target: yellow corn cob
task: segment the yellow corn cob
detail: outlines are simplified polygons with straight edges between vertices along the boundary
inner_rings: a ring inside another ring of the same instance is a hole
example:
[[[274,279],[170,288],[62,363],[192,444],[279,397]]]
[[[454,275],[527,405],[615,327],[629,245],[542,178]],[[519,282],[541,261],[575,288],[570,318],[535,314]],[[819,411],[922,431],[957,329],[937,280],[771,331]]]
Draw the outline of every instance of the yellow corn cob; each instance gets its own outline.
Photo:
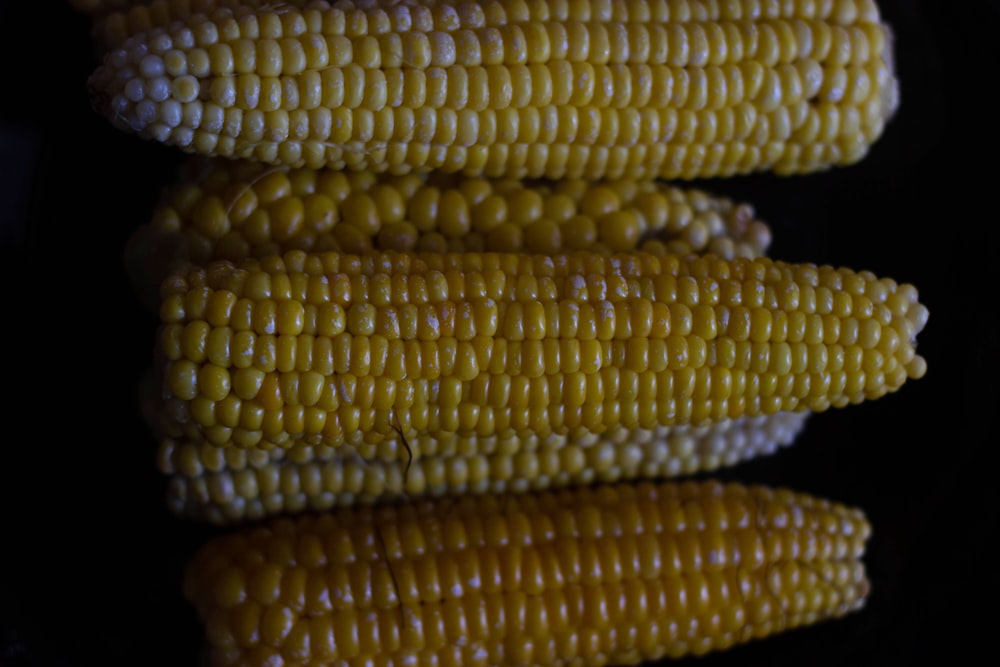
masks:
[[[509,665],[623,665],[661,658],[704,654],[846,615],[864,607],[870,588],[863,559],[871,527],[861,510],[789,490],[708,481],[605,486],[510,496],[483,495],[288,517],[212,539],[193,556],[185,573],[184,592],[202,623],[212,665],[450,665],[497,667]]]
[[[771,241],[768,225],[755,218],[753,207],[693,188],[683,188],[655,181],[621,181],[598,183],[576,180],[532,182],[438,174],[378,175],[372,173],[273,167],[249,161],[193,158],[182,165],[177,181],[164,191],[149,223],[137,229],[126,247],[126,259],[135,288],[150,307],[158,306],[158,286],[166,276],[187,264],[202,265],[218,259],[234,260],[278,254],[294,249],[359,253],[373,250],[553,252],[580,249],[608,252],[639,249],[656,254],[713,253],[726,258],[763,255]]]
[[[398,172],[433,169],[473,176],[608,179],[661,177],[671,179],[723,176],[770,170],[780,174],[804,173],[859,161],[880,135],[899,102],[890,35],[873,0],[779,2],[694,0],[592,0],[544,2],[540,0],[375,0],[362,2],[310,3],[308,7],[222,7],[138,34],[107,54],[90,79],[97,109],[120,129],[194,153],[256,160],[272,164]]]
[[[474,437],[417,438],[412,446],[423,454],[411,462],[393,452],[392,460],[367,460],[339,448],[302,445],[286,450],[224,448],[165,439],[158,446],[158,467],[168,478],[168,508],[180,517],[217,524],[228,524],[275,515],[328,510],[335,507],[425,496],[494,493],[513,493],[642,478],[672,478],[706,472],[770,454],[794,441],[806,421],[807,413],[780,413],[773,415],[732,420],[703,427],[660,427],[652,430],[613,428],[606,434],[572,439],[565,437]],[[402,452],[401,442],[393,445]]]
[[[217,263],[165,280],[157,349],[168,436],[223,446],[355,445],[369,459],[380,442],[393,435],[549,435],[689,424],[697,426],[726,419],[788,411],[821,411],[883,396],[924,373],[927,366],[914,347],[928,315],[913,286],[852,269],[781,262],[764,258],[724,260],[713,256],[655,256],[647,253],[542,255],[490,253],[376,253],[357,255],[292,251],[281,257]]]

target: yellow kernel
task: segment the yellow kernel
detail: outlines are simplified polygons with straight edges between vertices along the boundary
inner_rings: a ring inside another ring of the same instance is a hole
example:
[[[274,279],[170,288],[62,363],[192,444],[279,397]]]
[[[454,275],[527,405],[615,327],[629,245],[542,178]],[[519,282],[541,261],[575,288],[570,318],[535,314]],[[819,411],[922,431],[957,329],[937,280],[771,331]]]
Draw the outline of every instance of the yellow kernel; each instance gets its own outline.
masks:
[[[601,216],[597,223],[598,231],[598,240],[613,251],[625,251],[634,249],[637,245],[640,235],[640,225],[634,213],[626,210],[614,210]]]

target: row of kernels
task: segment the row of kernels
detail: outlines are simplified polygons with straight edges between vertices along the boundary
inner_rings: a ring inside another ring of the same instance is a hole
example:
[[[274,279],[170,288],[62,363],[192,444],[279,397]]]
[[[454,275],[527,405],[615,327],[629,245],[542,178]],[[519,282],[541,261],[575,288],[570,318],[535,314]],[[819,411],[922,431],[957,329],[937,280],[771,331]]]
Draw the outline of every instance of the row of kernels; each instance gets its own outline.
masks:
[[[886,64],[878,62],[847,66],[821,65],[810,59],[772,69],[753,62],[730,66],[685,69],[663,65],[599,65],[558,61],[526,66],[459,66],[426,69],[366,69],[356,63],[285,76],[258,71],[219,76],[201,84],[181,63],[155,61],[147,55],[138,68],[126,67],[113,71],[122,99],[113,103],[124,114],[131,102],[142,120],[149,123],[160,115],[169,128],[181,124],[187,116],[211,123],[211,113],[185,113],[183,105],[196,102],[200,97],[222,109],[235,108],[264,112],[327,109],[381,110],[385,107],[446,110],[453,112],[555,107],[700,110],[719,111],[752,102],[764,113],[811,99],[818,103],[861,105],[870,99],[881,103],[883,87],[892,83]],[[172,111],[157,112],[157,106],[168,102]],[[395,124],[405,124],[404,118],[395,118]]]
[[[788,144],[772,141],[759,145],[741,140],[725,144],[665,144],[622,146],[590,146],[562,143],[548,145],[524,143],[465,146],[398,142],[340,143],[316,139],[254,142],[239,140],[210,131],[164,127],[162,132],[153,128],[163,140],[168,139],[186,152],[199,153],[301,167],[358,170],[371,170],[377,173],[437,170],[490,177],[607,179],[640,178],[692,179],[707,176],[732,176],[769,168],[784,174],[815,170],[829,165],[850,163],[862,157],[867,150],[865,137],[843,137],[832,143]],[[877,131],[866,132],[867,139]]]
[[[237,20],[223,15],[193,21],[176,29],[154,27],[146,43],[153,58],[185,51],[208,54],[219,74],[248,71],[260,62],[262,72],[297,72],[305,69],[356,62],[366,67],[418,67],[539,62],[549,59],[596,63],[647,62],[686,66],[715,65],[754,59],[767,66],[808,56],[835,64],[860,63],[881,55],[880,48],[885,42],[884,28],[878,23],[840,25],[821,19],[760,18],[754,21],[690,22],[631,22],[562,20],[477,27],[437,28],[372,32],[343,30],[335,24],[336,15],[327,14],[321,26],[317,14],[306,15],[293,11],[283,13],[286,25],[260,30],[262,22],[275,14],[250,14]],[[134,39],[122,45],[135,53]]]
[[[377,3],[339,2],[334,6],[328,2],[305,2],[290,0],[288,5],[300,8],[305,15],[319,10],[332,15],[347,28],[358,34],[406,30],[453,29],[457,27],[479,27],[490,24],[558,20],[634,22],[664,21],[697,22],[767,18],[829,19],[841,25],[878,21],[877,5],[870,0],[798,0],[794,3],[778,3],[749,0],[721,3],[714,0],[680,0],[572,2],[560,0],[554,2],[494,1],[475,3],[430,2],[417,5],[393,5],[390,10]],[[211,13],[219,9],[228,9],[240,15],[243,8],[266,8],[268,3],[260,0],[145,0],[71,0],[70,4],[78,11],[95,15],[126,13],[137,18],[147,14],[155,24],[165,24],[198,12]],[[268,12],[262,29],[278,36],[289,29],[281,26],[283,12]]]
[[[617,398],[605,398],[603,376],[598,373],[584,380],[584,390],[560,396],[561,401],[539,406],[551,384],[529,379],[517,383],[525,393],[511,394],[501,406],[462,401],[460,392],[444,391],[435,403],[411,402],[404,394],[392,395],[393,382],[384,384],[389,396],[375,395],[372,389],[380,383],[358,380],[356,393],[348,401],[324,390],[319,404],[308,406],[291,401],[267,409],[256,400],[244,401],[230,394],[217,401],[201,395],[189,401],[185,410],[175,412],[173,426],[200,443],[209,437],[214,444],[227,446],[234,437],[238,446],[256,446],[262,436],[275,445],[284,445],[289,435],[299,440],[311,434],[322,436],[318,444],[341,445],[345,433],[370,430],[376,440],[392,436],[397,424],[403,431],[493,434],[510,430],[521,432],[566,433],[582,427],[600,433],[610,427],[643,428],[686,423],[699,424],[727,418],[808,409],[818,411],[884,395],[900,380],[899,374],[877,371],[837,372],[783,376],[701,369],[660,378],[639,374],[649,382],[608,387],[606,392],[620,394]],[[248,438],[234,436],[234,430],[245,431]]]
[[[385,109],[429,109],[454,112],[555,107],[677,110],[722,112],[727,109],[742,109],[749,103],[764,114],[783,108],[797,109],[801,103],[861,106],[870,101],[880,102],[887,70],[884,64],[874,63],[846,67],[824,66],[810,60],[769,70],[756,63],[685,70],[661,65],[596,66],[589,63],[558,62],[528,66],[453,67],[424,70],[366,70],[357,65],[281,77],[247,73],[210,80],[199,102],[199,85],[192,75],[182,74],[171,80],[164,76],[138,76],[127,68],[118,72],[123,97],[132,103],[169,101],[177,105],[175,125],[181,124],[183,104],[202,103],[248,111],[313,111],[320,107],[376,112]],[[210,123],[212,114],[204,112],[196,115]],[[397,113],[395,125],[405,125],[405,118]],[[479,115],[480,125],[488,124],[489,116]],[[466,123],[477,116],[459,116]],[[728,133],[718,132],[721,141]]]
[[[892,328],[884,337],[858,337],[856,328],[844,327],[839,338],[830,342],[795,340],[739,340],[725,336],[712,340],[675,333],[660,337],[610,340],[595,337],[534,340],[516,340],[479,336],[465,340],[447,337],[430,340],[389,340],[381,336],[256,336],[248,332],[233,333],[228,329],[209,329],[202,323],[191,323],[182,329],[179,325],[164,326],[160,349],[166,362],[177,365],[171,371],[179,389],[189,381],[238,387],[257,385],[264,373],[308,373],[320,377],[348,373],[358,376],[385,376],[391,379],[447,377],[452,374],[467,382],[488,373],[533,376],[591,372],[614,367],[640,372],[708,366],[756,372],[819,372],[867,368],[877,360],[882,364],[894,359],[907,363],[913,352]],[[199,330],[208,331],[208,336],[199,336]]]
[[[558,280],[572,282],[574,289],[581,279],[603,286],[612,282],[648,280],[666,274],[713,279],[753,279],[774,282],[795,277],[796,281],[814,285],[820,273],[838,272],[850,277],[854,271],[807,264],[792,264],[760,258],[728,261],[709,257],[672,257],[658,258],[639,253],[618,253],[610,255],[593,253],[558,254],[553,256],[504,253],[474,253],[416,254],[381,252],[361,256],[336,253],[312,253],[290,251],[283,255],[252,259],[236,266],[222,262],[205,267],[192,267],[175,277],[178,281],[169,294],[177,294],[206,287],[234,291],[241,296],[250,284],[253,298],[304,299],[304,289],[312,278],[346,280],[345,286],[357,289],[371,280],[409,280],[432,282],[438,292],[437,300],[446,299],[447,290],[459,290],[465,275],[472,273],[472,280],[517,285],[524,280]],[[474,293],[491,299],[500,295],[480,291]]]
[[[488,193],[494,185],[480,178],[437,187],[417,177],[393,179],[368,190],[351,191],[346,178],[338,187],[331,182],[320,193],[321,179],[299,177],[305,170],[265,172],[245,186],[227,185],[221,169],[206,173],[214,182],[200,188],[192,183],[179,187],[171,196],[169,205],[157,209],[148,229],[151,235],[183,235],[185,252],[191,260],[203,265],[216,258],[237,259],[252,255],[275,254],[295,248],[363,252],[373,248],[432,251],[523,250],[548,253],[587,247],[624,250],[623,243],[634,240],[643,251],[685,253],[710,249],[728,257],[761,254],[771,241],[765,224],[753,219],[753,209],[690,190],[649,191],[615,194],[618,184],[595,187],[580,194],[556,185],[550,198],[543,189],[516,188],[508,194],[458,195],[457,187]],[[298,186],[289,186],[293,176]],[[476,232],[490,230],[485,237]]]
[[[643,657],[698,655],[816,619],[843,612],[824,609],[825,595],[810,597],[810,614],[795,614],[764,602],[734,603],[723,612],[705,612],[702,616],[686,609],[687,600],[710,599],[705,576],[664,581],[633,582],[635,600],[664,600],[663,615],[677,603],[683,603],[672,615],[670,624],[652,619],[609,625],[601,614],[620,601],[623,585],[547,590],[536,598],[520,592],[499,593],[415,606],[397,603],[375,614],[363,615],[351,609],[332,614],[300,615],[275,611],[269,615],[252,601],[208,617],[214,659],[239,661],[249,664],[265,664],[283,660],[282,655],[317,654],[325,660],[359,659],[364,652],[368,664],[389,665],[410,660],[429,667],[487,666],[493,664],[550,664],[563,658],[602,663],[608,659],[632,662]],[[468,642],[459,641],[471,635],[485,639]],[[492,637],[498,633],[515,633],[506,639]]]
[[[312,363],[330,365],[325,359],[340,351],[348,357],[353,349],[379,367],[386,362],[381,356],[403,350],[395,341],[439,341],[445,347],[468,342],[475,346],[460,355],[475,351],[480,362],[487,363],[499,344],[525,343],[524,349],[548,356],[573,351],[565,347],[569,341],[635,341],[629,346],[675,337],[696,337],[698,346],[719,339],[721,344],[766,343],[860,346],[863,350],[879,347],[890,355],[911,341],[924,309],[914,306],[912,315],[894,316],[884,304],[877,305],[872,312],[834,312],[825,307],[784,310],[776,307],[666,302],[637,297],[589,302],[572,300],[496,302],[489,298],[479,301],[392,304],[377,307],[360,301],[344,307],[335,303],[303,304],[297,301],[235,299],[232,293],[228,293],[232,307],[225,310],[207,310],[203,319],[192,312],[191,301],[179,306],[176,299],[167,299],[161,312],[168,315],[179,309],[192,317],[166,319],[156,340],[168,359],[212,360],[223,365],[309,369]],[[454,350],[442,352],[453,357]]]
[[[838,342],[791,340],[764,342],[723,337],[708,341],[696,336],[672,334],[662,338],[601,341],[595,338],[510,341],[503,338],[477,337],[467,342],[449,337],[430,341],[390,341],[380,337],[355,337],[345,334],[333,337],[255,337],[251,334],[202,338],[167,337],[161,347],[167,367],[168,384],[176,396],[190,399],[201,393],[220,399],[232,388],[243,398],[253,398],[269,373],[277,372],[320,387],[328,376],[351,374],[356,377],[377,377],[392,381],[449,378],[476,383],[497,383],[505,377],[523,376],[530,379],[548,376],[560,383],[600,371],[641,373],[709,367],[736,372],[788,374],[867,371],[894,372],[898,366],[911,364],[915,356],[910,338],[905,341],[892,328],[883,336],[859,338],[856,329],[845,327]],[[164,331],[178,331],[178,327],[167,327]]]
[[[736,108],[715,111],[549,107],[479,111],[420,108],[383,109],[373,112],[365,109],[327,108],[271,111],[227,109],[208,103],[203,116],[201,101],[182,105],[168,100],[158,108],[166,114],[150,130],[176,139],[183,148],[200,150],[200,142],[208,141],[221,150],[228,146],[239,154],[246,145],[263,158],[272,151],[318,151],[345,159],[360,151],[359,159],[387,160],[398,151],[435,160],[458,154],[479,155],[487,162],[503,159],[563,161],[559,154],[565,151],[587,157],[595,147],[616,148],[606,159],[628,159],[630,170],[645,166],[652,174],[667,168],[663,160],[684,161],[688,149],[695,151],[688,159],[699,159],[719,167],[738,168],[752,158],[774,154],[770,160],[814,161],[856,148],[858,141],[880,129],[883,122],[880,104],[866,104],[862,111],[823,103],[816,107],[801,103],[764,114],[746,102]],[[152,102],[142,101],[137,108],[148,110],[153,120],[158,112]],[[197,114],[186,113],[197,106]],[[647,143],[663,144],[659,149]],[[683,169],[683,163],[670,168]]]
[[[284,150],[307,150],[325,143],[330,151],[346,154],[363,150],[369,152],[422,151],[416,144],[427,144],[423,152],[480,153],[489,158],[488,144],[509,144],[503,151],[584,151],[590,146],[628,148],[632,159],[654,159],[663,155],[645,144],[664,143],[663,154],[683,155],[682,147],[712,152],[703,159],[737,161],[748,159],[742,152],[755,147],[787,150],[828,151],[822,144],[852,141],[881,129],[884,114],[877,98],[859,108],[823,102],[815,106],[800,102],[765,113],[748,102],[717,110],[549,106],[481,110],[421,107],[381,108],[377,110],[340,106],[285,110],[225,108],[214,103],[142,100],[136,107],[136,122],[149,125],[149,134],[161,134],[187,148],[199,148],[199,142],[212,140],[220,151],[230,145],[234,152],[251,145],[255,151]]]
[[[594,500],[584,500],[576,507],[554,506],[534,515],[520,505],[533,502],[531,496],[518,494],[504,499],[497,510],[474,515],[450,502],[447,514],[424,513],[387,520],[385,516],[363,520],[371,506],[359,507],[364,512],[338,520],[338,526],[351,533],[333,532],[319,524],[269,553],[269,558],[282,564],[321,568],[329,564],[382,563],[438,554],[458,554],[506,547],[521,548],[544,560],[554,559],[551,570],[562,568],[564,575],[553,578],[569,584],[596,576],[603,564],[607,570],[605,581],[639,578],[649,579],[692,572],[718,571],[737,566],[751,572],[769,564],[815,562],[821,577],[832,583],[851,576],[825,571],[829,562],[860,557],[869,532],[863,516],[834,507],[777,507],[775,511],[802,516],[798,526],[755,525],[732,527],[719,523],[729,513],[751,510],[767,502],[752,496],[743,501],[725,497],[716,499],[713,510],[712,497],[648,499],[640,502],[625,500],[605,506]],[[802,574],[768,568],[773,587],[780,588],[782,580],[801,584]],[[580,568],[576,562],[582,551],[598,546],[615,551],[589,552],[597,561],[594,568]],[[452,500],[472,504],[487,500],[486,496]],[[301,489],[289,487],[278,492],[295,494]],[[566,489],[549,489],[546,493],[573,493]],[[469,590],[487,590],[481,582]],[[227,590],[224,598],[232,600],[234,596]],[[229,491],[217,500],[229,500]],[[426,497],[421,502],[440,503]]]
[[[237,498],[275,502],[279,496],[294,506],[302,496],[313,507],[325,502],[325,509],[343,504],[368,503],[393,495],[449,495],[459,493],[523,492],[527,490],[557,488],[577,483],[610,482],[625,478],[671,476],[701,472],[756,456],[757,450],[740,448],[738,443],[728,443],[725,460],[718,458],[723,453],[704,454],[697,448],[689,455],[674,454],[662,441],[644,445],[615,446],[611,442],[587,449],[572,445],[556,450],[525,451],[514,455],[485,454],[451,457],[422,457],[411,462],[402,459],[389,463],[352,458],[294,464],[273,462],[253,468],[229,469],[171,482],[170,498],[184,514],[201,514],[206,506],[233,504]],[[219,451],[240,452],[246,451],[227,447]],[[784,443],[771,443],[773,448]]]
[[[199,443],[162,439],[158,448],[157,465],[163,474],[195,477],[210,473],[270,467],[292,467],[337,460],[347,465],[420,458],[443,461],[450,457],[490,456],[505,460],[523,452],[549,457],[567,447],[579,448],[587,457],[586,468],[600,474],[651,465],[665,466],[660,469],[671,476],[701,468],[702,462],[711,459],[711,467],[760,453],[768,453],[780,446],[791,443],[805,424],[808,413],[779,413],[772,415],[728,421],[701,427],[661,427],[650,429],[609,428],[603,435],[585,432],[559,436],[540,437],[536,435],[521,437],[505,434],[470,437],[443,433],[435,435],[413,434],[407,438],[386,439],[372,452],[361,452],[346,444],[341,447],[299,445],[286,449],[220,448]],[[573,468],[564,459],[562,469]]]
[[[165,298],[171,300],[166,323],[204,319],[215,325],[239,323],[236,328],[251,328],[254,301],[271,301],[268,309],[297,308],[299,320],[306,305],[336,304],[346,309],[355,305],[449,305],[484,303],[498,309],[516,304],[557,302],[566,318],[581,303],[626,303],[648,313],[643,304],[687,307],[760,308],[812,315],[874,319],[886,327],[894,317],[906,317],[921,310],[917,291],[910,285],[832,265],[794,264],[758,258],[725,259],[701,256],[653,256],[643,253],[622,254],[574,253],[548,255],[505,253],[474,253],[416,254],[385,252],[360,255],[290,251],[283,256],[256,258],[237,265],[223,262],[184,270],[165,285]]]
[[[551,330],[558,333],[561,320],[567,320],[575,332],[584,305],[596,310],[590,317],[616,317],[608,308],[624,308],[618,315],[631,320],[643,331],[651,328],[638,320],[653,317],[656,308],[674,309],[668,315],[684,320],[692,318],[691,308],[704,307],[781,309],[771,285],[752,278],[717,279],[690,275],[627,276],[619,272],[600,273],[584,272],[561,275],[504,275],[501,269],[486,268],[462,274],[453,269],[392,273],[311,275],[303,272],[274,273],[222,263],[211,265],[207,283],[195,284],[196,275],[174,277],[187,283],[170,283],[162,308],[165,323],[205,320],[214,326],[231,325],[236,331],[265,327],[260,333],[311,333],[321,329],[339,333],[346,326],[372,328],[382,309],[393,307],[384,317],[399,319],[399,309],[408,306],[431,306],[438,309],[436,315],[450,328],[456,318],[475,316],[484,325],[487,319],[502,323],[509,317],[551,320]],[[892,314],[886,306],[855,308],[852,303],[871,304],[867,297],[802,284],[792,312],[832,314],[842,318],[854,313],[865,320],[878,314],[879,321],[887,325]],[[702,318],[714,316],[711,310],[694,314]],[[374,331],[360,330],[352,333],[371,335]],[[370,324],[347,321],[360,318]]]
[[[573,445],[553,450],[524,451],[516,454],[480,454],[450,457],[424,456],[410,462],[403,457],[390,463],[352,458],[294,464],[273,462],[253,468],[227,469],[172,481],[170,487],[170,502],[182,504],[181,514],[201,513],[207,506],[233,504],[237,498],[273,503],[280,497],[294,507],[302,496],[311,507],[324,502],[326,508],[347,504],[368,503],[396,495],[450,495],[460,493],[522,492],[533,489],[555,488],[598,480],[606,482],[639,476],[676,475],[709,469],[722,464],[710,456],[702,459],[697,452],[687,456],[673,455],[663,443],[620,446],[606,443],[595,447],[584,448]],[[737,461],[753,456],[755,451],[734,449],[727,458]],[[205,447],[230,452],[244,452],[240,449]]]

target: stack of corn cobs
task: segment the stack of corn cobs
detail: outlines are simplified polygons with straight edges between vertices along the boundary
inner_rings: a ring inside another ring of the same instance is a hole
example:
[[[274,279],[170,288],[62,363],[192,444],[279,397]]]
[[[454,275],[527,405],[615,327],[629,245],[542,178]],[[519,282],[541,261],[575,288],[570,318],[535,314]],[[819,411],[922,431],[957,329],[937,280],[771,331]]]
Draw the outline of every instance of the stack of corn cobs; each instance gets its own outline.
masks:
[[[878,399],[926,372],[914,345],[928,315],[913,286],[863,271],[769,259],[769,228],[748,204],[684,186],[683,181],[767,171],[788,176],[855,164],[878,138],[899,103],[889,33],[873,0],[200,0],[70,0],[90,16],[103,59],[89,81],[96,109],[120,130],[185,151],[189,160],[125,250],[136,292],[161,318],[145,403],[173,511],[188,520],[218,523],[220,533],[193,557],[183,590],[201,617],[212,665],[623,665],[717,650],[859,609],[869,590],[862,558],[870,528],[862,511],[786,489],[682,479],[773,452],[794,442],[809,414]]]

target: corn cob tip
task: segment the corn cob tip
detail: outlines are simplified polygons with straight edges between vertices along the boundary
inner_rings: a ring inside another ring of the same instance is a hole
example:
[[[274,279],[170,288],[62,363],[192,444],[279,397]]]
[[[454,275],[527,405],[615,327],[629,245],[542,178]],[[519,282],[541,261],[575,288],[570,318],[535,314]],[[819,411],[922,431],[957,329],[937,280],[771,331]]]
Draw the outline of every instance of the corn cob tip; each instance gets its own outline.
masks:
[[[908,285],[903,288],[902,294],[908,297],[910,302],[905,314],[905,324],[901,324],[901,329],[905,332],[910,330],[909,344],[913,352],[913,356],[906,365],[907,376],[914,380],[922,378],[927,373],[927,363],[925,358],[916,353],[918,343],[917,338],[926,326],[929,319],[929,310],[924,304],[917,301],[918,296],[916,289]]]

